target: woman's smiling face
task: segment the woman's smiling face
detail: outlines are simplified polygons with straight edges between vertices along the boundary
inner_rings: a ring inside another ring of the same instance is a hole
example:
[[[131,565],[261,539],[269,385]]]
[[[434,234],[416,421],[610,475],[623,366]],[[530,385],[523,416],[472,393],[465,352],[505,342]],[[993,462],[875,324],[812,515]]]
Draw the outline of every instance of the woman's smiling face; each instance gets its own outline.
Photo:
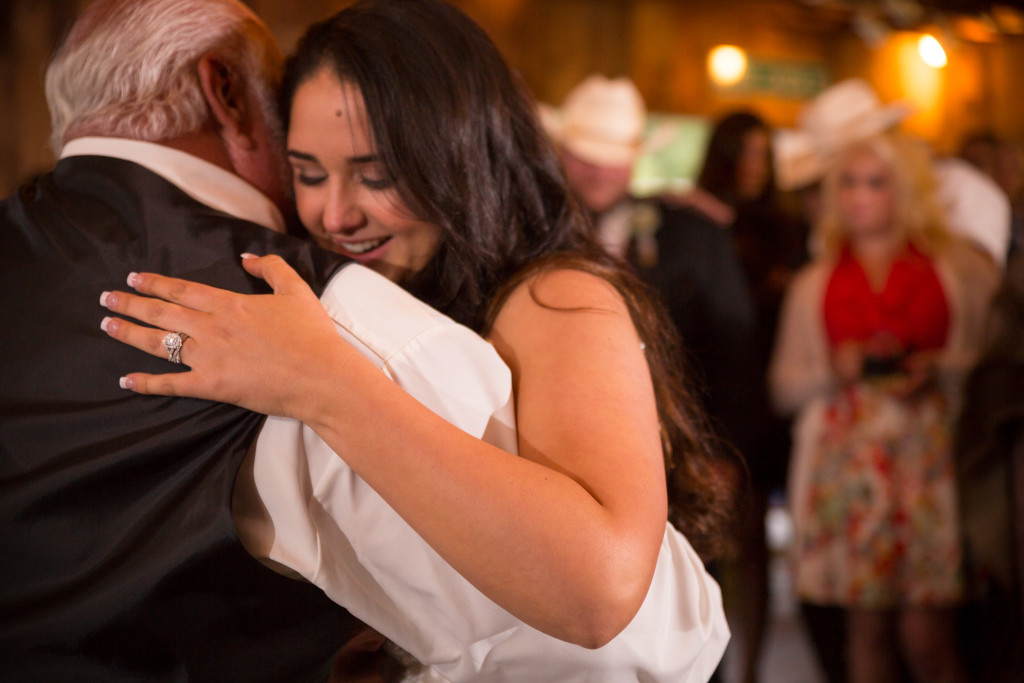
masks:
[[[291,106],[291,117],[287,143],[287,154],[292,170],[298,214],[307,229],[322,246],[352,258],[396,282],[402,282],[421,270],[437,250],[441,229],[415,217],[404,204],[377,153],[360,89],[349,82],[341,83],[331,70],[323,69],[297,88]]]

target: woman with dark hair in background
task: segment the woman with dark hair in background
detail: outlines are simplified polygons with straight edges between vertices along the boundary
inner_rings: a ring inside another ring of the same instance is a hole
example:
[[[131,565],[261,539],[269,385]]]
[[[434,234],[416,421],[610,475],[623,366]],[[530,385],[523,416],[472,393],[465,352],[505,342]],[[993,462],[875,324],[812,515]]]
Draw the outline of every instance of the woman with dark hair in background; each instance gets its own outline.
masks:
[[[536,121],[533,103],[484,33],[458,10],[440,1],[363,1],[310,29],[288,66],[283,93],[298,214],[317,242],[373,269],[489,339],[513,371],[519,458],[460,432],[405,395],[340,339],[311,292],[279,258],[246,259],[246,268],[275,287],[274,297],[247,297],[145,273],[135,282],[138,291],[175,302],[166,303],[118,293],[115,311],[188,333],[180,356],[192,372],[160,376],[129,374],[124,384],[141,393],[182,394],[237,403],[262,412],[298,417],[314,428],[445,560],[498,605],[545,633],[593,649],[611,641],[646,608],[659,637],[639,636],[658,652],[631,672],[662,666],[660,656],[679,661],[674,675],[707,678],[721,656],[726,632],[716,589],[686,539],[710,553],[719,540],[728,505],[711,440],[683,384],[672,328],[644,286],[596,246],[564,183],[557,157]],[[162,356],[162,332],[120,321],[114,337]],[[669,604],[651,604],[647,597],[656,569],[679,589]]]
[[[765,364],[768,358],[783,294],[794,273],[807,259],[806,238],[779,205],[775,181],[769,127],[758,115],[747,111],[739,111],[723,117],[713,129],[704,162],[696,185],[733,211],[733,220],[728,224],[736,250],[754,296],[759,323],[758,346]],[[776,470],[785,468],[783,462],[764,463]]]
[[[718,222],[731,238],[732,252],[743,273],[753,309],[752,335],[742,350],[744,357],[734,357],[729,362],[744,368],[738,382],[726,389],[733,393],[731,413],[723,416],[727,432],[745,457],[749,471],[749,484],[744,490],[737,520],[736,581],[725,580],[728,587],[735,584],[736,595],[726,599],[738,612],[736,645],[742,650],[741,679],[748,683],[758,680],[757,669],[767,623],[768,601],[768,553],[765,531],[765,517],[771,492],[784,489],[786,467],[790,450],[788,422],[778,417],[771,408],[765,379],[783,294],[795,270],[806,260],[805,238],[778,205],[769,128],[759,116],[750,111],[737,111],[721,117],[712,130],[704,162],[697,180],[694,206],[712,208],[710,215],[726,217]],[[722,569],[727,575],[733,563],[726,561]]]

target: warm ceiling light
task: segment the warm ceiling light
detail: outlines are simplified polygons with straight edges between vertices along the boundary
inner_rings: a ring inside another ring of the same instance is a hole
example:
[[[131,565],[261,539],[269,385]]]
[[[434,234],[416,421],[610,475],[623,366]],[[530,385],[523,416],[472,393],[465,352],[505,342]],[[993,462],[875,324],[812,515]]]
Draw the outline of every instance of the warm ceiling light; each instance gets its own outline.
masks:
[[[918,52],[921,58],[927,65],[937,69],[946,66],[947,62],[947,58],[943,47],[935,37],[926,33],[918,40]]]
[[[982,43],[993,43],[997,41],[999,36],[997,27],[991,17],[984,15],[973,17],[967,15],[952,18],[951,23],[957,37],[973,42]]]
[[[728,86],[733,85],[740,81],[746,73],[747,65],[747,59],[744,51],[734,46],[723,45],[715,47],[709,54],[708,65],[710,77],[715,83],[721,86]]]
[[[993,20],[1001,32],[1017,35],[1024,34],[1024,11],[1012,7],[1007,4],[993,4],[990,9]]]

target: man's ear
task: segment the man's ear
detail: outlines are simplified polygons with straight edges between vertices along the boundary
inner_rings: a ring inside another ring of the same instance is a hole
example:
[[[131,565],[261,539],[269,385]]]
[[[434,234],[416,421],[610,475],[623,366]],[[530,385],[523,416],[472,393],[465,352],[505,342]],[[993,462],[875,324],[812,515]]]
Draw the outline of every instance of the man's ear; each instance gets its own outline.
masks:
[[[253,113],[246,92],[248,85],[241,74],[217,55],[211,53],[201,56],[197,66],[200,83],[210,112],[211,121],[219,128],[218,132],[226,144],[243,149],[252,149],[256,144],[251,135]]]

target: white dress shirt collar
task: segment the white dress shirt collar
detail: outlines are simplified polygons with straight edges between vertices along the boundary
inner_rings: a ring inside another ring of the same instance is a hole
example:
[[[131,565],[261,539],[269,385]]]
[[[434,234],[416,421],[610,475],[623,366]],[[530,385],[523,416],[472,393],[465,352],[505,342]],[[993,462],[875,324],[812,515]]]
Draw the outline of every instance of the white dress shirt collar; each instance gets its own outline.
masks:
[[[237,175],[195,156],[160,144],[120,138],[98,137],[81,137],[68,142],[63,149],[61,158],[89,155],[116,158],[136,163],[159,175],[199,202],[233,216],[247,220],[278,232],[285,232],[285,225],[280,211],[265,195]]]

